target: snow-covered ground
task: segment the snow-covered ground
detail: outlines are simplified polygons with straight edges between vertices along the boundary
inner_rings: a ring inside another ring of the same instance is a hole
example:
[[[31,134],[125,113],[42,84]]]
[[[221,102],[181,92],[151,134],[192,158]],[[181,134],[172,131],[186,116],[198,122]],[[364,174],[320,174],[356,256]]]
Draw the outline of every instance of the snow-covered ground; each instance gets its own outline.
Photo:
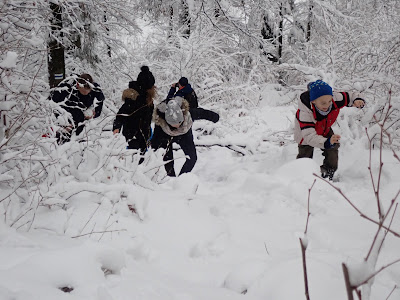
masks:
[[[328,300],[347,299],[342,269],[342,262],[352,267],[353,280],[361,280],[366,273],[357,274],[356,269],[367,255],[378,227],[366,220],[329,184],[315,177],[323,158],[320,151],[316,149],[314,159],[296,160],[297,146],[291,139],[291,128],[296,107],[295,103],[279,106],[263,103],[259,108],[238,113],[221,111],[221,121],[215,125],[198,120],[195,125],[198,144],[206,145],[219,143],[226,146],[198,147],[198,161],[192,173],[176,178],[164,178],[155,174],[146,178],[142,185],[117,180],[111,171],[107,181],[85,175],[85,170],[81,169],[78,176],[71,176],[58,184],[58,192],[65,195],[65,205],[46,205],[39,208],[29,232],[7,227],[0,222],[0,299],[30,300],[79,299],[117,300],[132,299],[158,300],[243,299],[277,299],[282,300],[305,299],[300,237],[307,242],[307,262],[310,298]],[[363,129],[349,130],[349,121],[364,112],[350,109],[343,114],[347,117],[334,129],[343,135],[340,151],[339,169],[333,183],[367,216],[378,220],[377,207],[368,170],[369,154],[367,138],[356,135]],[[400,188],[400,164],[389,150],[384,150],[380,195],[383,204],[386,210]],[[372,288],[371,299],[385,299],[396,285],[390,299],[400,299],[400,264],[396,264],[378,274]],[[399,258],[400,239],[388,233],[379,258],[376,269]],[[379,149],[372,152],[372,173],[378,174]],[[390,228],[399,232],[400,222],[397,214]],[[307,234],[305,232],[309,200],[310,213]],[[119,139],[105,132],[104,140]],[[182,159],[177,159],[176,168],[182,166]],[[315,184],[309,196],[309,190],[316,178]],[[183,156],[178,150],[176,156]]]

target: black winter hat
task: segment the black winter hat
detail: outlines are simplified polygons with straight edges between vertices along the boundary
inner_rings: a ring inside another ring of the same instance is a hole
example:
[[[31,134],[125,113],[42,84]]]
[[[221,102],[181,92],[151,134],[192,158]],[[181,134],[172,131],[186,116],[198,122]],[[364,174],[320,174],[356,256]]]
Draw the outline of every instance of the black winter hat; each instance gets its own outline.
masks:
[[[179,80],[179,84],[182,86],[186,86],[188,83],[188,79],[185,77],[181,77]]]
[[[137,82],[138,81],[130,81],[128,85],[129,88],[131,89],[135,89],[136,91],[140,91],[140,88]]]
[[[143,66],[141,67],[141,71],[139,74],[137,78],[137,82],[141,89],[146,90],[150,89],[154,86],[155,82],[155,79],[153,75],[150,71],[148,66]]]

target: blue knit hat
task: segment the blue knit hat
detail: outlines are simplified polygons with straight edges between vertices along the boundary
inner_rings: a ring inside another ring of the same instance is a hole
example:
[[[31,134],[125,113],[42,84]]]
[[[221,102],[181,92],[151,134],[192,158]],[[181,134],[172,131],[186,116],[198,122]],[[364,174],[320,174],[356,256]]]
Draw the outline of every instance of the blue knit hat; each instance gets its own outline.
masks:
[[[313,101],[322,96],[327,95],[333,95],[332,90],[332,88],[325,82],[321,80],[317,80],[317,81],[309,83],[308,86],[308,88],[310,96],[310,101]]]

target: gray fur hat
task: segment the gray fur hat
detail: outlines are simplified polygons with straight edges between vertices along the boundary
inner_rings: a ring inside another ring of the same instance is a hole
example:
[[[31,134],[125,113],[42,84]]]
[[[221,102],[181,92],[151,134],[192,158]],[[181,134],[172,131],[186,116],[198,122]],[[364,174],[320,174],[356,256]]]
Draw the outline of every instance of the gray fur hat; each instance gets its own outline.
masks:
[[[183,113],[181,108],[183,99],[180,97],[176,97],[174,98],[168,102],[167,107],[165,113],[165,119],[168,124],[172,125],[176,125],[182,123],[184,119]]]

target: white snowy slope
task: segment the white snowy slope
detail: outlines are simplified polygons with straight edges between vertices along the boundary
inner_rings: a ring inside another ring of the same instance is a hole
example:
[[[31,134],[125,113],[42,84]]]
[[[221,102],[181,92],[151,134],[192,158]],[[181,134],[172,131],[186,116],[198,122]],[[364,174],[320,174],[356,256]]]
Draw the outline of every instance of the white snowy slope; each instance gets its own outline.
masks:
[[[85,170],[80,170],[80,176],[70,178],[57,186],[69,193],[67,199],[52,199],[60,204],[41,206],[29,231],[6,227],[2,220],[0,224],[0,299],[15,300],[85,299],[108,300],[143,299],[147,300],[260,299],[292,300],[305,298],[300,238],[307,244],[307,262],[310,298],[330,300],[347,299],[342,270],[342,262],[352,267],[353,280],[358,280],[371,270],[357,271],[371,246],[377,226],[366,220],[329,184],[315,177],[323,158],[320,151],[316,149],[314,159],[296,159],[297,147],[290,138],[295,106],[290,104],[283,106],[264,106],[240,115],[221,112],[221,121],[214,126],[200,120],[195,126],[198,144],[215,145],[210,147],[198,146],[198,161],[192,173],[170,179],[143,175],[144,184],[140,185],[114,178],[110,170],[108,181],[85,175]],[[342,134],[339,168],[333,183],[366,215],[377,220],[377,206],[368,169],[369,152],[365,137],[354,139],[349,131],[337,126],[335,130]],[[380,196],[386,209],[400,187],[400,165],[389,150],[383,152],[384,168],[381,179]],[[396,264],[376,275],[370,299],[385,299],[396,284],[397,286],[390,299],[400,299],[400,265]],[[388,233],[375,269],[399,258],[400,240]],[[379,150],[372,152],[373,174],[378,172]],[[310,215],[307,234],[304,234],[308,210],[308,198]],[[398,230],[400,225],[398,216],[390,227]],[[176,169],[183,165],[181,159],[176,161]],[[207,134],[200,129],[208,128],[211,134]],[[309,190],[316,178],[315,184],[309,196]],[[362,112],[353,111],[346,114],[357,114]],[[178,150],[176,156],[184,156]]]

